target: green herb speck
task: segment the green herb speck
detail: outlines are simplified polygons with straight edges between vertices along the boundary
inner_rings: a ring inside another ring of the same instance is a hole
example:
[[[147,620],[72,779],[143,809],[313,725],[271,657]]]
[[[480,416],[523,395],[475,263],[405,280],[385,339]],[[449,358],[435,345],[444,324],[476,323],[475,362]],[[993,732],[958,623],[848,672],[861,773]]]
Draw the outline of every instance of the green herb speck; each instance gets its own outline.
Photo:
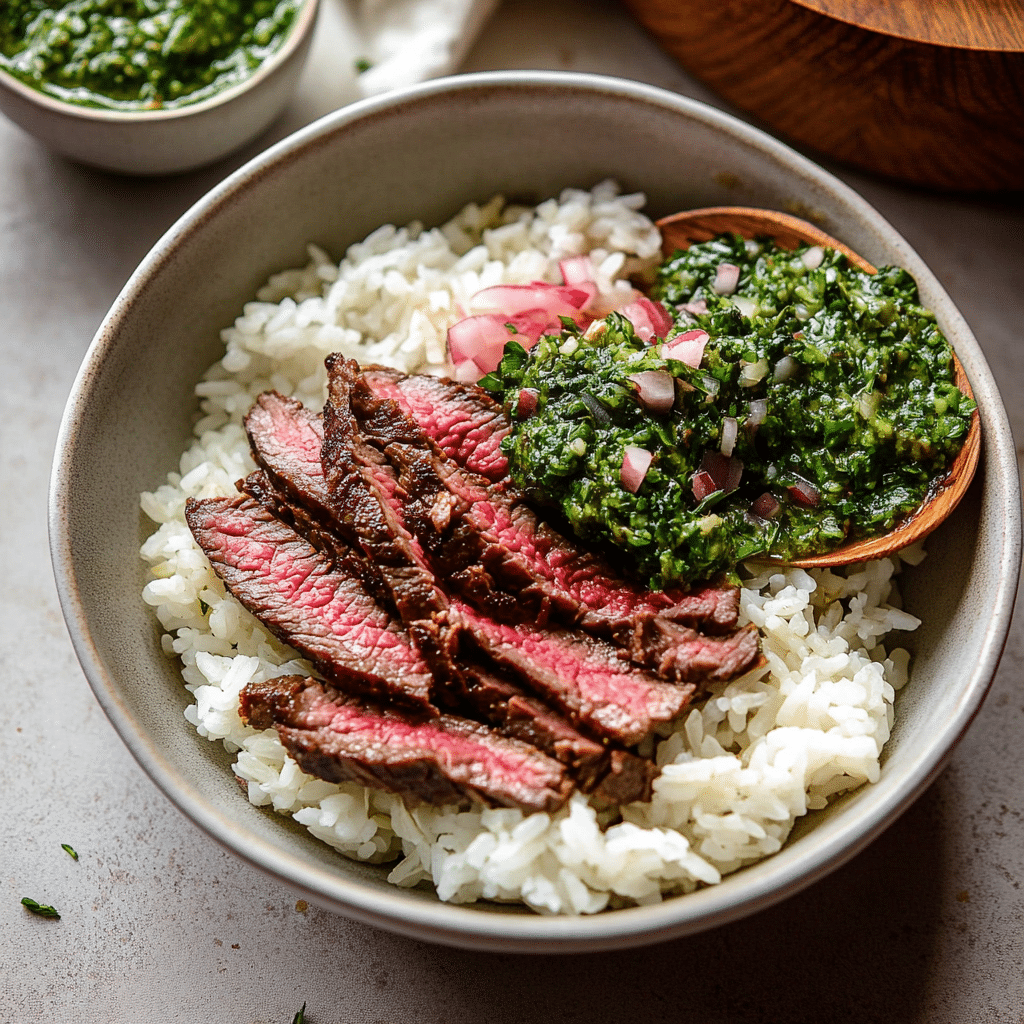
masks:
[[[20,902],[27,910],[36,915],[41,917],[59,920],[60,916],[59,912],[52,906],[41,904],[28,897],[23,897]]]
[[[77,861],[79,857],[78,853],[68,844],[62,843],[61,847],[73,860]]]
[[[355,60],[354,65],[356,72],[361,74],[371,69],[373,65],[368,59],[362,57]]]
[[[295,1015],[291,1024],[305,1024],[305,1015],[306,1003],[304,1002],[301,1008]]]

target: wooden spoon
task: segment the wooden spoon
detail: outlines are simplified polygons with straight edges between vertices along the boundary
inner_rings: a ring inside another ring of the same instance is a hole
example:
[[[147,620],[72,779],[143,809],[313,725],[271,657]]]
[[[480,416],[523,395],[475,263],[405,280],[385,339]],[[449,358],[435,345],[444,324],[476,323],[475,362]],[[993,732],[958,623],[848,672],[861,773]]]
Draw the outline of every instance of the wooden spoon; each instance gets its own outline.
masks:
[[[812,224],[790,215],[768,210],[737,207],[718,207],[694,210],[671,215],[657,222],[663,238],[662,251],[668,255],[728,231],[746,238],[771,237],[781,248],[794,249],[805,243],[840,250],[855,267],[873,274],[877,269],[847,247]],[[979,413],[975,409],[968,435],[946,478],[940,482],[922,504],[887,534],[846,543],[830,552],[794,560],[786,564],[807,568],[844,565],[885,557],[921,539],[938,527],[952,512],[965,493],[975,473],[980,456],[981,434]],[[973,399],[973,392],[963,367],[954,352],[956,383],[961,392]]]

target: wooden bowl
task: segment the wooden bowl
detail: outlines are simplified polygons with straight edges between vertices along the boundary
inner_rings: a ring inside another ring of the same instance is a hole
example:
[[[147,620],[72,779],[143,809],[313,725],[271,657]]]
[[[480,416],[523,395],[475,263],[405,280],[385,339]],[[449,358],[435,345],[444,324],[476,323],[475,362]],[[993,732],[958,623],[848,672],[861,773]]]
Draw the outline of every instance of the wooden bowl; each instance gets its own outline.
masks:
[[[667,51],[732,104],[759,117],[784,136],[851,165],[911,183],[951,190],[1024,189],[1024,2],[1017,0],[720,0],[625,0],[626,4]]]

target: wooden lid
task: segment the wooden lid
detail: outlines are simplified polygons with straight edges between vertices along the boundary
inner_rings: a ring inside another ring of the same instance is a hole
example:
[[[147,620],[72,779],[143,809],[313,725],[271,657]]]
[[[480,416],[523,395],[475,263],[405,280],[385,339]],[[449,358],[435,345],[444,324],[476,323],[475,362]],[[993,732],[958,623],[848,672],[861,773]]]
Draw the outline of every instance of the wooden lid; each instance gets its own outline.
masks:
[[[801,6],[839,21],[885,35],[928,44],[958,48],[1008,52],[1024,52],[1024,3],[1019,0],[791,0]]]

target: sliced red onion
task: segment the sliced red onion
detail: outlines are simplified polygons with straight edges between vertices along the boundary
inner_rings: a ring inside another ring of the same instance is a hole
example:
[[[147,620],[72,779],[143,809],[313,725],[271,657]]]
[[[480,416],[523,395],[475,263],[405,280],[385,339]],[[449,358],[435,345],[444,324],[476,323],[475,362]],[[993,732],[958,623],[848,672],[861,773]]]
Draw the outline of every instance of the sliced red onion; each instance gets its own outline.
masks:
[[[516,414],[518,419],[526,419],[532,416],[536,412],[538,405],[539,394],[538,390],[531,388],[525,388],[520,390],[516,407]]]
[[[766,377],[768,373],[768,367],[767,360],[763,357],[755,362],[744,364],[741,368],[737,383],[741,387],[753,387]]]
[[[704,455],[699,469],[709,474],[716,485],[716,489],[722,489],[726,491],[733,491],[739,486],[744,465],[740,459],[726,456],[717,451],[707,450]]]
[[[786,354],[776,363],[773,375],[775,381],[780,382],[790,379],[796,374],[798,367],[796,360],[791,356]]]
[[[475,383],[483,377],[487,371],[482,370],[473,359],[466,359],[455,364],[453,378],[460,383]]]
[[[825,253],[822,247],[818,246],[813,246],[805,251],[801,256],[801,260],[807,270],[811,271],[817,269],[823,261]]]
[[[652,453],[644,449],[633,446],[625,446],[620,475],[623,486],[632,493],[636,493],[643,481],[653,460]]]
[[[658,413],[667,413],[673,408],[675,397],[675,385],[674,378],[665,370],[650,370],[631,375],[629,379],[636,385],[638,398],[641,404],[648,410]]]
[[[532,348],[545,331],[559,332],[562,328],[560,321],[552,321],[546,310],[527,310],[511,316],[497,313],[475,315],[456,322],[449,328],[447,336],[449,355],[453,364],[457,365],[469,359],[474,360],[484,373],[495,371],[500,362],[507,341],[514,339],[527,349]]]
[[[772,519],[779,511],[781,506],[778,500],[769,492],[765,492],[752,503],[750,510],[751,514],[761,519]]]
[[[693,477],[692,486],[694,496],[697,502],[702,501],[711,494],[720,489],[708,471],[698,470]]]
[[[757,428],[761,425],[766,417],[767,413],[768,404],[766,399],[757,399],[749,403],[749,414],[744,424],[745,428],[752,433],[756,432]]]
[[[720,295],[732,295],[738,285],[740,274],[740,268],[736,265],[728,263],[722,263],[717,268],[714,282],[712,286],[714,291]]]
[[[705,298],[700,298],[680,306],[679,308],[693,316],[702,315],[707,313],[707,304]]]
[[[721,453],[725,456],[731,456],[734,449],[738,434],[738,420],[734,417],[725,417],[723,420],[722,437],[720,448]]]
[[[673,325],[673,319],[662,305],[641,295],[628,304],[618,307],[617,311],[632,323],[636,334],[644,341],[651,342],[656,338],[664,337]]]
[[[700,329],[693,329],[673,338],[662,347],[661,354],[663,358],[678,360],[694,368],[699,367],[702,359],[705,347],[709,339],[708,333]]]
[[[528,284],[493,286],[476,293],[470,301],[470,307],[474,313],[496,313],[508,317],[528,311],[538,309],[546,311],[551,319],[557,322],[559,316],[569,317],[582,326],[590,320],[580,310],[596,295],[596,285],[584,284],[577,287],[561,286],[536,281]]]
[[[810,508],[817,507],[821,499],[820,493],[813,483],[798,477],[796,483],[788,488],[788,492],[795,503]]]
[[[566,286],[576,286],[593,283],[597,275],[590,256],[585,254],[568,258],[559,262],[559,268]]]

